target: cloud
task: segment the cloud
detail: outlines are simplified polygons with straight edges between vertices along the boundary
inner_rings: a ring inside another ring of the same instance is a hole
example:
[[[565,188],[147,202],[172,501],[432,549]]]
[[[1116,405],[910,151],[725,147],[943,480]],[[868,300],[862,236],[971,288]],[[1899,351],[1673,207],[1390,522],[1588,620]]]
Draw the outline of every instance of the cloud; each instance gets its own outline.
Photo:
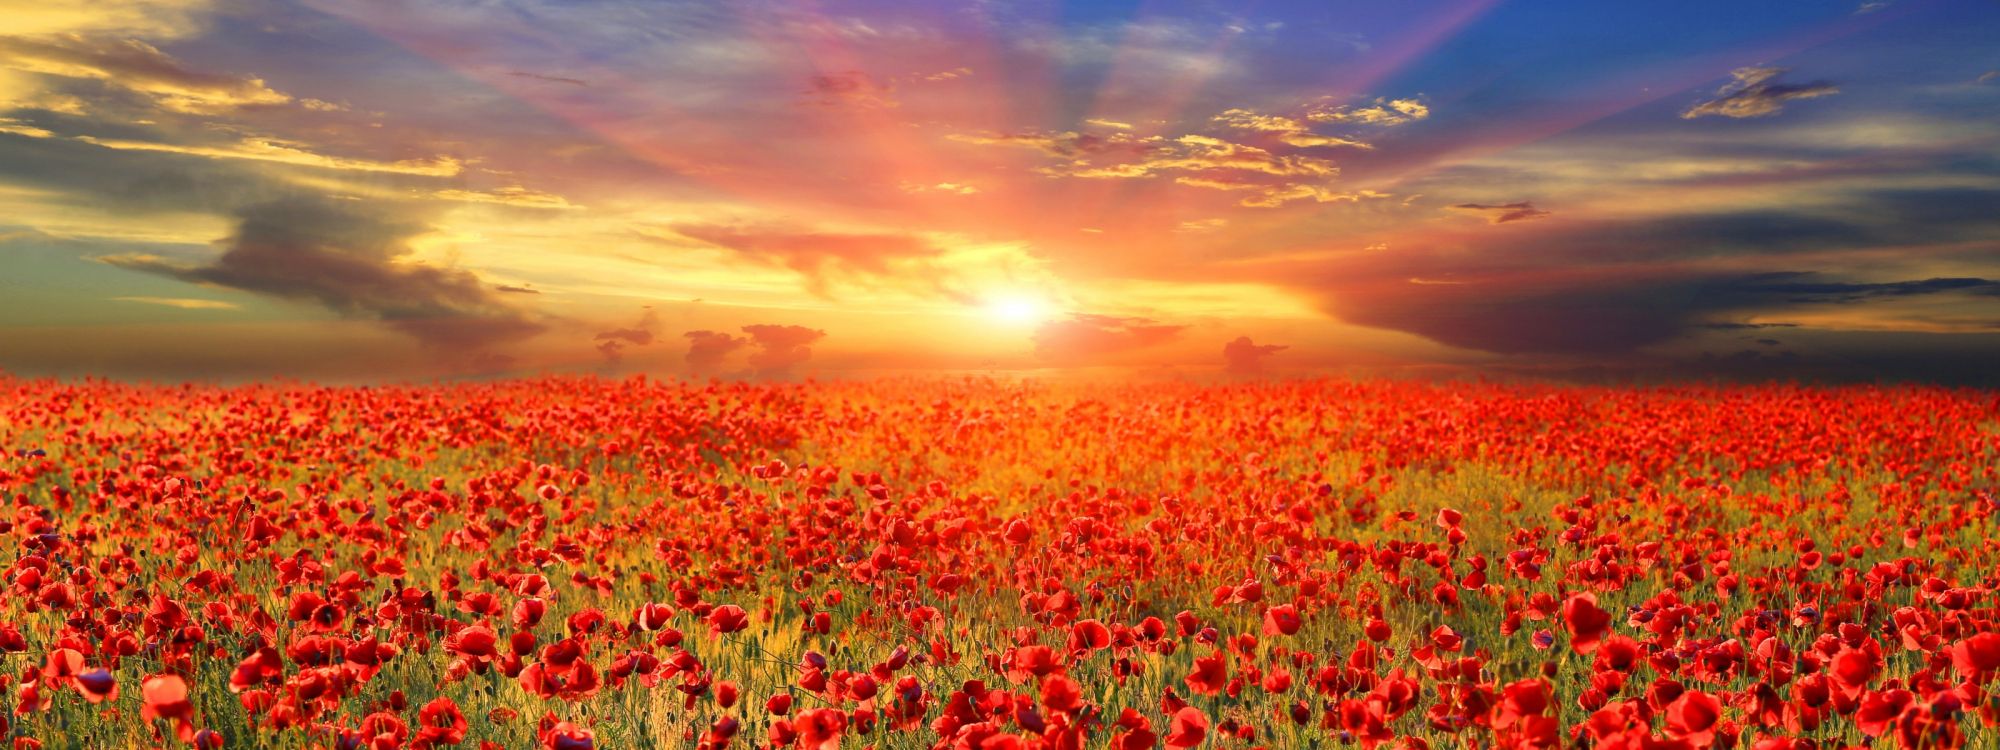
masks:
[[[576,78],[541,74],[525,71],[515,70],[509,71],[508,76],[546,82],[581,87],[589,87],[590,82]]]
[[[893,108],[898,106],[894,84],[878,80],[861,71],[845,71],[811,76],[808,80],[808,94],[813,95],[818,103],[826,105],[839,105],[868,108]]]
[[[1499,224],[1545,218],[1553,214],[1549,211],[1538,209],[1531,202],[1522,201],[1504,204],[1490,204],[1470,203],[1451,205],[1452,209],[1483,214],[1487,216],[1490,223]]]
[[[99,259],[111,265],[197,283],[242,290],[280,298],[311,301],[346,316],[379,321],[430,346],[451,351],[470,351],[529,338],[544,328],[524,311],[503,303],[485,283],[470,271],[425,265],[408,260],[411,239],[430,230],[424,223],[379,206],[300,197],[252,205],[239,210],[237,232],[226,240],[224,253],[205,265],[184,265],[149,256],[110,256]]]
[[[111,298],[115,301],[129,302],[162,306],[191,310],[231,310],[240,309],[239,305],[227,301],[193,298],[175,298],[144,296],[126,296]]]
[[[1056,364],[1073,365],[1102,363],[1127,353],[1157,346],[1175,340],[1187,326],[1161,324],[1144,317],[1126,317],[1081,313],[1073,313],[1069,319],[1052,321],[1042,325],[1032,336],[1037,356]]]
[[[1102,135],[1062,132],[975,135],[953,134],[948,139],[978,145],[1006,145],[1032,148],[1064,161],[1037,170],[1049,176],[1092,178],[1143,178],[1168,173],[1236,172],[1274,177],[1334,177],[1339,168],[1330,160],[1295,154],[1276,154],[1266,149],[1198,134],[1184,135],[1170,139],[1160,136],[1139,137],[1122,132]]]
[[[162,107],[175,112],[205,114],[243,107],[286,104],[292,97],[269,88],[262,79],[214,74],[191,70],[150,44],[134,39],[116,39],[70,33],[35,37],[0,36],[0,67],[55,77],[95,80],[149,97]]]
[[[1740,68],[1732,71],[1733,81],[1717,90],[1717,98],[1694,105],[1681,114],[1682,119],[1693,119],[1710,115],[1734,118],[1748,118],[1772,116],[1781,112],[1785,103],[1789,101],[1822,97],[1839,93],[1839,89],[1831,83],[1823,81],[1800,84],[1777,84],[1774,79],[1789,69],[1778,67],[1762,66]]]
[[[1770,274],[1745,281],[1737,290],[1745,293],[1782,296],[1797,302],[1826,303],[1852,303],[1887,297],[1904,297],[1954,292],[1968,292],[2000,297],[2000,281],[1974,277],[1937,277],[1919,280],[1869,283],[1816,281],[1806,280],[1811,274],[1791,272]]]
[[[978,145],[1029,148],[1054,160],[1034,171],[1052,177],[1099,180],[1171,178],[1175,184],[1206,189],[1249,193],[1238,202],[1245,207],[1275,207],[1303,199],[1318,202],[1353,201],[1378,195],[1370,191],[1346,192],[1328,186],[1341,172],[1334,161],[1301,152],[1305,149],[1331,146],[1370,149],[1368,144],[1345,137],[1312,133],[1306,124],[1294,118],[1262,114],[1241,108],[1226,110],[1210,119],[1216,124],[1248,134],[1257,143],[1244,143],[1199,133],[1140,136],[1128,131],[1128,123],[1096,120],[1085,121],[1113,131],[1086,133],[1070,131],[967,134],[949,134],[947,140]]]
[[[1332,177],[1338,174],[1338,167],[1328,160],[1294,154],[1279,155],[1265,149],[1201,135],[1184,135],[1170,141],[1153,140],[1138,160],[1094,165],[1085,164],[1050,168],[1047,173],[1090,178],[1148,177],[1170,172],[1241,172],[1274,177]]]
[[[652,344],[655,339],[654,329],[658,322],[656,312],[648,307],[634,326],[607,330],[595,333],[596,349],[611,363],[616,363],[622,360],[624,350],[629,346],[646,346]]]
[[[1343,137],[1317,134],[1310,131],[1306,124],[1288,117],[1273,115],[1266,115],[1243,109],[1229,109],[1215,116],[1212,121],[1234,129],[1272,134],[1281,142],[1296,147],[1347,147],[1372,150],[1371,144]]]
[[[905,182],[900,184],[901,190],[911,193],[942,193],[958,195],[972,195],[980,192],[979,188],[973,185],[951,182],[941,182],[929,185]]]
[[[1318,123],[1343,123],[1376,126],[1396,126],[1427,119],[1431,110],[1422,100],[1415,98],[1385,99],[1377,97],[1371,105],[1357,107],[1346,105],[1319,108],[1307,113],[1306,120]]]
[[[1774,328],[1796,328],[1800,326],[1796,323],[1762,323],[1726,322],[1712,322],[1699,324],[1694,327],[1716,330],[1758,330]]]
[[[25,36],[34,36],[73,33],[98,33],[112,35],[180,36],[192,30],[194,20],[212,3],[208,0],[91,0],[87,2],[55,2],[51,0],[0,0],[0,18],[7,18],[6,33]]]
[[[750,355],[748,362],[758,375],[765,377],[782,377],[811,358],[813,345],[826,336],[826,331],[795,325],[756,324],[741,327],[758,350]]]
[[[1864,15],[1876,12],[1890,7],[1891,3],[1883,1],[1862,2],[1854,11],[1854,15]]]
[[[689,341],[689,348],[684,358],[691,372],[698,375],[714,374],[719,372],[729,355],[749,344],[749,339],[711,330],[694,330],[683,334]]]
[[[113,150],[167,153],[216,159],[247,160],[338,170],[387,173],[428,177],[451,177],[462,172],[463,162],[447,156],[389,162],[327,155],[308,150],[303,144],[269,137],[244,137],[233,143],[222,145],[189,145],[89,136],[65,137],[44,129],[34,128],[30,130],[8,130],[16,134],[38,138],[79,142]]]
[[[1259,195],[1248,197],[1239,202],[1242,206],[1267,208],[1280,206],[1293,201],[1310,200],[1316,203],[1355,203],[1365,200],[1374,200],[1388,198],[1393,196],[1371,190],[1363,190],[1352,192],[1336,190],[1328,186],[1307,184],[1294,184],[1262,189]]]
[[[1975,79],[1975,84],[1985,84],[1996,80],[2000,80],[2000,69],[1983,73]]]
[[[1262,372],[1265,359],[1278,352],[1290,348],[1285,345],[1259,345],[1247,336],[1240,336],[1224,345],[1222,350],[1226,371],[1235,374],[1253,374]]]
[[[939,82],[952,80],[969,76],[974,73],[972,68],[964,66],[921,76],[922,80],[929,82]]]
[[[1930,329],[1966,328],[1977,319],[1990,319],[1999,290],[1991,273],[1881,275],[1894,272],[1880,258],[1902,258],[1907,269],[1938,267],[1922,253],[1952,249],[1961,268],[1991,268],[1990,240],[2000,223],[1990,210],[2000,191],[1971,188],[1852,190],[1810,206],[1538,223],[1507,232],[1465,231],[1397,241],[1395,253],[1346,252],[1306,261],[1278,263],[1253,275],[1306,293],[1333,317],[1353,324],[1411,333],[1452,347],[1507,354],[1556,354],[1624,358],[1636,350],[1742,320],[1806,322],[1809,330],[1895,327],[1909,323],[1899,315],[1958,321]],[[1812,268],[1853,268],[1865,256],[1874,278],[1803,272]],[[1879,248],[1897,248],[1897,255],[1885,256]]]
[[[943,252],[923,238],[900,234],[855,234],[804,231],[787,227],[759,225],[682,224],[671,227],[675,233],[731,251],[738,256],[762,264],[790,269],[805,278],[809,291],[826,297],[833,280],[866,277],[885,277],[909,262],[936,258]]]
[[[1090,125],[1118,130],[1128,131],[1135,129],[1131,123],[1103,118],[1090,118],[1083,121],[1085,125]]]
[[[433,197],[445,200],[491,204],[540,209],[571,210],[583,208],[570,202],[562,196],[514,185],[483,191],[456,189],[439,190],[433,193]]]
[[[1773,311],[1800,304],[1852,304],[1873,299],[1962,292],[1993,293],[2000,283],[1985,279],[1935,279],[1873,283],[1824,281],[1806,272],[1726,273],[1688,268],[1605,267],[1526,270],[1465,274],[1452,284],[1339,283],[1324,290],[1328,310],[1347,322],[1410,332],[1455,347],[1507,354],[1620,354],[1674,338],[1692,329],[1749,330],[1748,325],[1710,319],[1741,311]]]

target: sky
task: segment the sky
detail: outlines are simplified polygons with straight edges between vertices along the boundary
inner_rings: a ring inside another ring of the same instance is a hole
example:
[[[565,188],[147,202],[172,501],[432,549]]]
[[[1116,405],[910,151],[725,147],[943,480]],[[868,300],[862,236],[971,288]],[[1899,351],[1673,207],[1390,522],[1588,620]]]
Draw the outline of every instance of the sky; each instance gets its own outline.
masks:
[[[30,376],[363,382],[574,372],[764,378],[942,372],[1079,372],[1238,377],[1343,374],[1891,380],[2000,385],[2000,1],[1796,0],[1781,3],[1428,0],[1278,2],[477,0],[0,0],[0,330],[0,370]]]

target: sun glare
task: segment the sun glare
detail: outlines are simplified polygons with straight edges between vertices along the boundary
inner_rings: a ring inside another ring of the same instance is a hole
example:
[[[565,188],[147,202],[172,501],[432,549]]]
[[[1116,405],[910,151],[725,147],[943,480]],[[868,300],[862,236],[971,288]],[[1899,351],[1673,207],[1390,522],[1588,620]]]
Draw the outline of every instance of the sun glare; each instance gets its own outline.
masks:
[[[1049,308],[1046,303],[1033,297],[1017,295],[991,297],[985,304],[986,314],[994,320],[1011,325],[1031,325],[1041,322],[1049,316]]]

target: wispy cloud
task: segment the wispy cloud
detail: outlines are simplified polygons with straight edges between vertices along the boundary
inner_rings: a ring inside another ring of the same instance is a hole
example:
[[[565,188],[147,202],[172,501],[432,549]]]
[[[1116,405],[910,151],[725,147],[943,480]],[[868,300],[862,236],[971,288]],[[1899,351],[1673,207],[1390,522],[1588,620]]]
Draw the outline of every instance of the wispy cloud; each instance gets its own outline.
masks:
[[[1215,122],[1235,129],[1274,134],[1280,142],[1297,147],[1343,147],[1363,149],[1372,149],[1372,145],[1346,137],[1313,133],[1304,122],[1289,117],[1261,114],[1246,109],[1231,109],[1223,112],[1213,118]]]
[[[1431,113],[1429,105],[1417,98],[1400,98],[1396,99],[1376,98],[1372,104],[1361,106],[1346,105],[1324,106],[1315,109],[1306,115],[1306,119],[1318,123],[1345,123],[1378,126],[1391,126],[1402,125],[1427,119]]]
[[[1450,206],[1452,209],[1485,215],[1490,223],[1501,224],[1545,218],[1551,216],[1553,212],[1537,208],[1532,202],[1522,201],[1502,204],[1463,203]]]
[[[1186,330],[1186,326],[1159,323],[1149,318],[1080,313],[1074,313],[1067,319],[1049,322],[1040,327],[1033,336],[1036,354],[1047,361],[1068,365],[1105,363],[1131,352],[1152,348],[1173,340]]]
[[[1772,116],[1782,111],[1786,102],[1828,96],[1839,93],[1839,88],[1832,83],[1821,81],[1799,84],[1776,83],[1775,79],[1786,72],[1786,68],[1762,66],[1740,68],[1732,71],[1733,81],[1717,90],[1715,99],[1696,104],[1682,113],[1682,119],[1693,119],[1706,116],[1719,116],[1731,118],[1751,118]]]
[[[447,156],[389,162],[324,154],[311,151],[303,144],[271,138],[246,137],[237,142],[223,145],[192,145],[87,136],[75,136],[67,139],[115,150],[159,152],[218,159],[233,159],[258,161],[326,169],[385,173],[431,177],[451,177],[459,174],[464,167],[460,160]],[[58,134],[48,133],[45,137],[60,138]]]
[[[70,33],[31,38],[0,36],[0,67],[65,78],[88,79],[150,97],[165,109],[186,113],[209,113],[250,106],[286,104],[292,97],[270,88],[264,81],[251,77],[222,75],[191,70],[154,46],[136,39],[99,37]]]
[[[560,195],[530,189],[517,185],[482,191],[476,190],[451,189],[435,191],[432,196],[445,200],[503,205],[527,208],[563,210],[576,210],[584,207],[571,203]]]
[[[126,296],[112,298],[116,301],[128,302],[161,306],[190,310],[232,310],[241,309],[238,304],[220,300],[193,298],[178,298],[143,296]]]

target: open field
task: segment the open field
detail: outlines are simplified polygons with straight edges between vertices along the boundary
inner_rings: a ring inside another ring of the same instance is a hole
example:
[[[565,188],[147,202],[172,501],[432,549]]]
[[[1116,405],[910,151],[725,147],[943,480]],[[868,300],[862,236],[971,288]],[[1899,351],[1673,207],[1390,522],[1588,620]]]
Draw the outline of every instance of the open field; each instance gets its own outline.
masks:
[[[1998,747],[2000,635],[1995,606],[2000,394],[1931,388],[1695,386],[1656,389],[1338,381],[1250,385],[1020,383],[966,378],[763,386],[559,379],[419,387],[159,387],[0,379],[0,492],[10,500],[0,626],[8,733],[17,747],[575,748],[1731,747]]]

